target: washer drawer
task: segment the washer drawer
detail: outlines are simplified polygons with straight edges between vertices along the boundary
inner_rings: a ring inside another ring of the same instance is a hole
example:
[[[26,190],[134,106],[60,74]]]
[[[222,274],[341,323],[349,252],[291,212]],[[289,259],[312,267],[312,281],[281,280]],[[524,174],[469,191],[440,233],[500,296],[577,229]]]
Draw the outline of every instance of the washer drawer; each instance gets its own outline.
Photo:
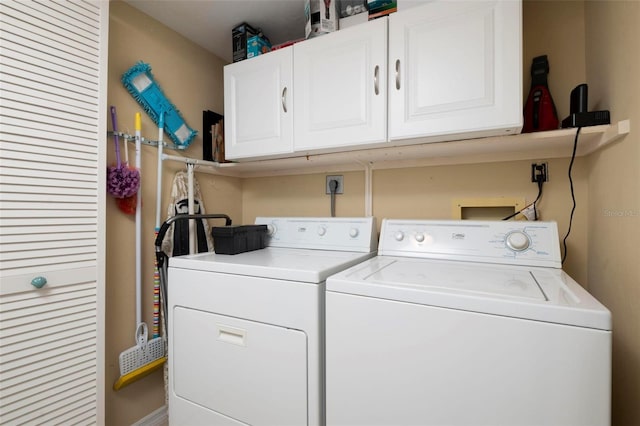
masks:
[[[171,386],[173,396],[184,399],[212,411],[212,420],[220,414],[238,421],[254,425],[307,425],[307,336],[301,331],[177,306],[173,309],[171,343]]]

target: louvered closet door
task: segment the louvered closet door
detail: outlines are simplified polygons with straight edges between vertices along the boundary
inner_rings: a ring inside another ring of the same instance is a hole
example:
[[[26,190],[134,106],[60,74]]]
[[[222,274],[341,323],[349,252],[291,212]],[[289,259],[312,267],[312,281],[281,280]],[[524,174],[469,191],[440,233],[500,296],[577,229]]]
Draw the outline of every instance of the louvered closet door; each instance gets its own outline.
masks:
[[[1,0],[0,8],[0,424],[100,424],[104,422],[103,342],[104,338],[104,235],[106,108],[106,66],[108,11],[108,1],[66,0]],[[33,285],[45,282],[41,289]]]

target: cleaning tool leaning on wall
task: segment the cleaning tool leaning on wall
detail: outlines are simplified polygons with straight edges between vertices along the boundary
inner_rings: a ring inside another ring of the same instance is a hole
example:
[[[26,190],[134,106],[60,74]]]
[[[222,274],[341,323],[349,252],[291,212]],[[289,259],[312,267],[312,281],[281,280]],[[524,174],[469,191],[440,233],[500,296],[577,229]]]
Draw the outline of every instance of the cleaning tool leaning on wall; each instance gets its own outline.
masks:
[[[142,196],[138,193],[135,215],[135,225],[136,245],[135,249],[136,267],[135,285],[136,291],[136,318],[135,339],[136,345],[122,352],[119,357],[120,377],[112,387],[116,391],[146,376],[162,367],[166,360],[166,343],[162,337],[155,337],[149,341],[149,333],[147,324],[142,321],[142,234]],[[136,167],[141,173],[140,138],[136,137]],[[140,113],[136,113],[135,119],[136,135],[138,136],[141,126]]]

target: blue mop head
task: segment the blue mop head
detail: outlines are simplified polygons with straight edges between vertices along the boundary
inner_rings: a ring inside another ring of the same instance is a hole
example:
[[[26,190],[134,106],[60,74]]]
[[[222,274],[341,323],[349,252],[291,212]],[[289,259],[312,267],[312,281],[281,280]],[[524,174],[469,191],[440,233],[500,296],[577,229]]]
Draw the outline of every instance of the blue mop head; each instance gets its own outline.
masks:
[[[151,72],[151,66],[141,61],[140,61],[123,74],[121,81],[126,88],[156,124],[160,126],[159,119],[160,114],[164,112],[164,130],[178,147],[185,148],[190,144],[198,132],[189,128],[175,106],[168,100],[155,80]]]

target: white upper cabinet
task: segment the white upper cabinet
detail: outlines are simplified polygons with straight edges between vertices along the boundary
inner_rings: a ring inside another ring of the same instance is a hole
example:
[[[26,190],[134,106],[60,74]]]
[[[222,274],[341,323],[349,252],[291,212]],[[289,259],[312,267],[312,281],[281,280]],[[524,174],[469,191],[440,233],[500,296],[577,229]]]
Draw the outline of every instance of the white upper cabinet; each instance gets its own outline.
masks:
[[[299,156],[385,146],[398,146],[429,142],[458,140],[519,133],[522,126],[522,5],[520,0],[484,1],[451,1],[437,0],[349,28],[298,43],[291,48],[279,50],[225,67],[226,156],[230,159],[251,159]]]
[[[389,140],[396,140],[418,137],[425,137],[432,140],[446,140],[504,134],[519,133],[522,123],[522,18],[520,1],[436,1],[417,8],[392,14],[389,19]]]
[[[316,38],[294,45],[294,99],[295,109],[294,132],[294,150],[301,153],[310,152],[319,152],[366,144],[385,142],[387,138],[387,19],[380,19]]]
[[[293,152],[293,103],[292,84],[293,80],[292,59],[292,48],[289,47],[247,60],[225,66],[224,71],[225,135],[225,154],[227,159],[251,159],[285,155]]]

